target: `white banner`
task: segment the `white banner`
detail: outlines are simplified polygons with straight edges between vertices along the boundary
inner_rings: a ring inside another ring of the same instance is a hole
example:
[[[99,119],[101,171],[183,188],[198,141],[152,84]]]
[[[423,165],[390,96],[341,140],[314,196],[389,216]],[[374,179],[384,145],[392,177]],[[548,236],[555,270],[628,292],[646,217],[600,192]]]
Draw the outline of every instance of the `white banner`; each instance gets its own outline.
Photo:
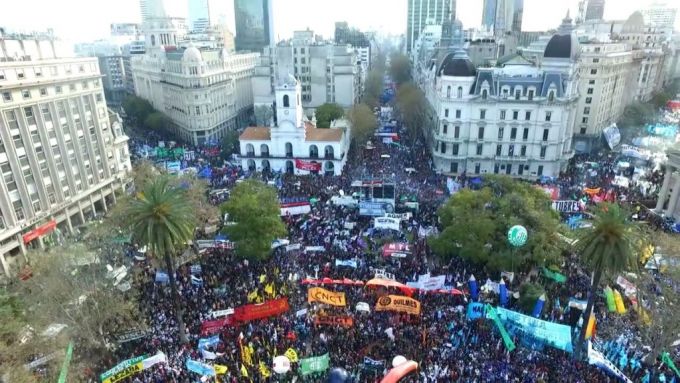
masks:
[[[385,213],[384,217],[400,219],[402,221],[407,221],[412,217],[412,213],[411,212],[407,212],[405,213]]]
[[[356,226],[356,222],[345,222],[343,226],[344,229],[351,230]]]
[[[308,203],[304,204],[303,204],[295,206],[291,205],[292,206],[281,206],[281,211],[280,215],[283,216],[291,216],[307,214],[311,212],[311,205]]]
[[[232,308],[227,308],[229,309],[222,310],[212,311],[210,315],[212,318],[216,318],[234,314],[234,309]]]
[[[377,278],[384,279],[395,280],[395,278],[394,274],[387,272],[383,269],[375,269],[374,272],[375,273],[374,277]]]
[[[305,308],[297,311],[296,312],[296,317],[300,317],[306,315],[309,309]]]
[[[304,250],[305,253],[310,252],[320,252],[325,251],[325,248],[322,246],[306,246]]]
[[[389,229],[397,231],[401,230],[400,229],[400,219],[396,218],[384,217],[374,217],[374,228],[379,229]]]
[[[294,244],[286,245],[286,251],[298,250],[301,249],[301,244],[297,243],[298,244]]]
[[[507,279],[508,281],[512,283],[514,280],[514,272],[508,272],[504,271],[502,272],[501,273],[501,277]]]
[[[424,279],[418,281],[421,287],[420,288],[424,290],[438,290],[443,288],[445,284],[446,280],[446,275],[440,275],[438,276],[428,276],[428,278]]]
[[[356,305],[356,311],[370,312],[370,307],[368,303],[364,302],[358,302]]]
[[[552,202],[552,208],[557,211],[562,212],[569,213],[576,212],[580,211],[580,206],[578,201],[572,200],[560,200]]]
[[[143,369],[145,370],[157,364],[162,363],[167,363],[167,357],[164,353],[160,352],[157,353],[157,354],[151,357],[147,358],[142,361],[143,365]]]

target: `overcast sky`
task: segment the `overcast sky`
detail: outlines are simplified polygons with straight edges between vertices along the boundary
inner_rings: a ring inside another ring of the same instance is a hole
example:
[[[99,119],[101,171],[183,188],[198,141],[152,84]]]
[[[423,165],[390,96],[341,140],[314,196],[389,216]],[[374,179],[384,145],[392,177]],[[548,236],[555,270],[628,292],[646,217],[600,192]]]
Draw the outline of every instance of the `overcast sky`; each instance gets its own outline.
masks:
[[[45,30],[51,26],[62,39],[76,42],[108,37],[110,22],[140,22],[139,0],[4,0],[12,5],[5,6],[0,14],[0,25],[15,30]],[[278,39],[292,36],[292,31],[309,28],[326,37],[332,37],[335,21],[346,21],[359,28],[398,34],[405,33],[406,23],[407,0],[273,0],[275,34]],[[576,13],[578,0],[525,0],[523,24],[523,30],[544,30],[557,27],[569,8],[573,17]],[[625,19],[634,11],[648,6],[655,0],[607,0],[604,19]],[[483,0],[457,0],[457,13],[465,28],[480,26]],[[211,16],[226,15],[227,24],[233,29],[233,0],[211,0]],[[680,5],[680,0],[666,0],[670,4]],[[165,0],[185,4],[187,0]],[[680,29],[680,14],[676,22],[676,29]]]

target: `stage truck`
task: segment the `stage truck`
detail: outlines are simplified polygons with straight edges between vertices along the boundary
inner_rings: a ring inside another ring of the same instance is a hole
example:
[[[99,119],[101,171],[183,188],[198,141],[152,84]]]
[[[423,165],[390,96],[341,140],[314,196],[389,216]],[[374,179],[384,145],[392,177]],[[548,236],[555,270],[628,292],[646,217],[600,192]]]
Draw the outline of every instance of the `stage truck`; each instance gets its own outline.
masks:
[[[351,187],[352,197],[358,201],[359,211],[360,215],[369,216],[383,216],[387,213],[394,213],[396,204],[396,182],[383,179],[363,179],[353,181]]]

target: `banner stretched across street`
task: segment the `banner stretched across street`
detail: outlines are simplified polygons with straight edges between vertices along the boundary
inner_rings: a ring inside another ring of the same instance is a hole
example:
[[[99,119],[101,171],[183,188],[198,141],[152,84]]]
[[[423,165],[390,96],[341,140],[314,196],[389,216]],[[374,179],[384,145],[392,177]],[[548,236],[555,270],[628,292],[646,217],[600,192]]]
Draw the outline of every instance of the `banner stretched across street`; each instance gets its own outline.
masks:
[[[288,298],[284,297],[278,299],[272,300],[259,304],[251,304],[242,306],[235,308],[233,318],[241,322],[246,322],[278,315],[288,311],[289,307]]]

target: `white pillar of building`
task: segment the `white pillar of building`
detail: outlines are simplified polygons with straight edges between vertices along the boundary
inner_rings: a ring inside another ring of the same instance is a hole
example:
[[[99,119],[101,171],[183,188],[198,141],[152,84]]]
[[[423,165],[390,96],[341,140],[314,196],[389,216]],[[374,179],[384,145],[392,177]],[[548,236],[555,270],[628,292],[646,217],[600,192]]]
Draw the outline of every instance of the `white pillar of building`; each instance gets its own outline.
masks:
[[[660,191],[658,195],[658,200],[655,209],[658,213],[662,212],[664,204],[668,197],[668,193],[672,176],[673,171],[673,167],[669,164],[667,164],[663,183]]]
[[[17,240],[19,244],[20,252],[26,263],[30,262],[29,261],[27,255],[27,250],[21,234],[17,234]]]
[[[72,226],[71,216],[68,208],[67,208],[64,213],[66,217],[67,226],[70,234],[73,234],[73,224]]]
[[[81,221],[81,225],[85,223],[85,219],[81,204],[80,200],[78,203],[78,209],[79,217]]]
[[[667,209],[666,210],[666,216],[672,216],[675,210],[679,195],[680,195],[680,180],[676,179],[673,182],[673,191],[671,194],[670,200],[669,200]]]
[[[6,277],[11,277],[11,275],[8,263],[7,262],[4,254],[0,253],[0,263],[2,267],[4,273]]]
[[[103,190],[101,193],[101,200],[104,212],[107,213],[108,213],[108,208],[105,197]]]

